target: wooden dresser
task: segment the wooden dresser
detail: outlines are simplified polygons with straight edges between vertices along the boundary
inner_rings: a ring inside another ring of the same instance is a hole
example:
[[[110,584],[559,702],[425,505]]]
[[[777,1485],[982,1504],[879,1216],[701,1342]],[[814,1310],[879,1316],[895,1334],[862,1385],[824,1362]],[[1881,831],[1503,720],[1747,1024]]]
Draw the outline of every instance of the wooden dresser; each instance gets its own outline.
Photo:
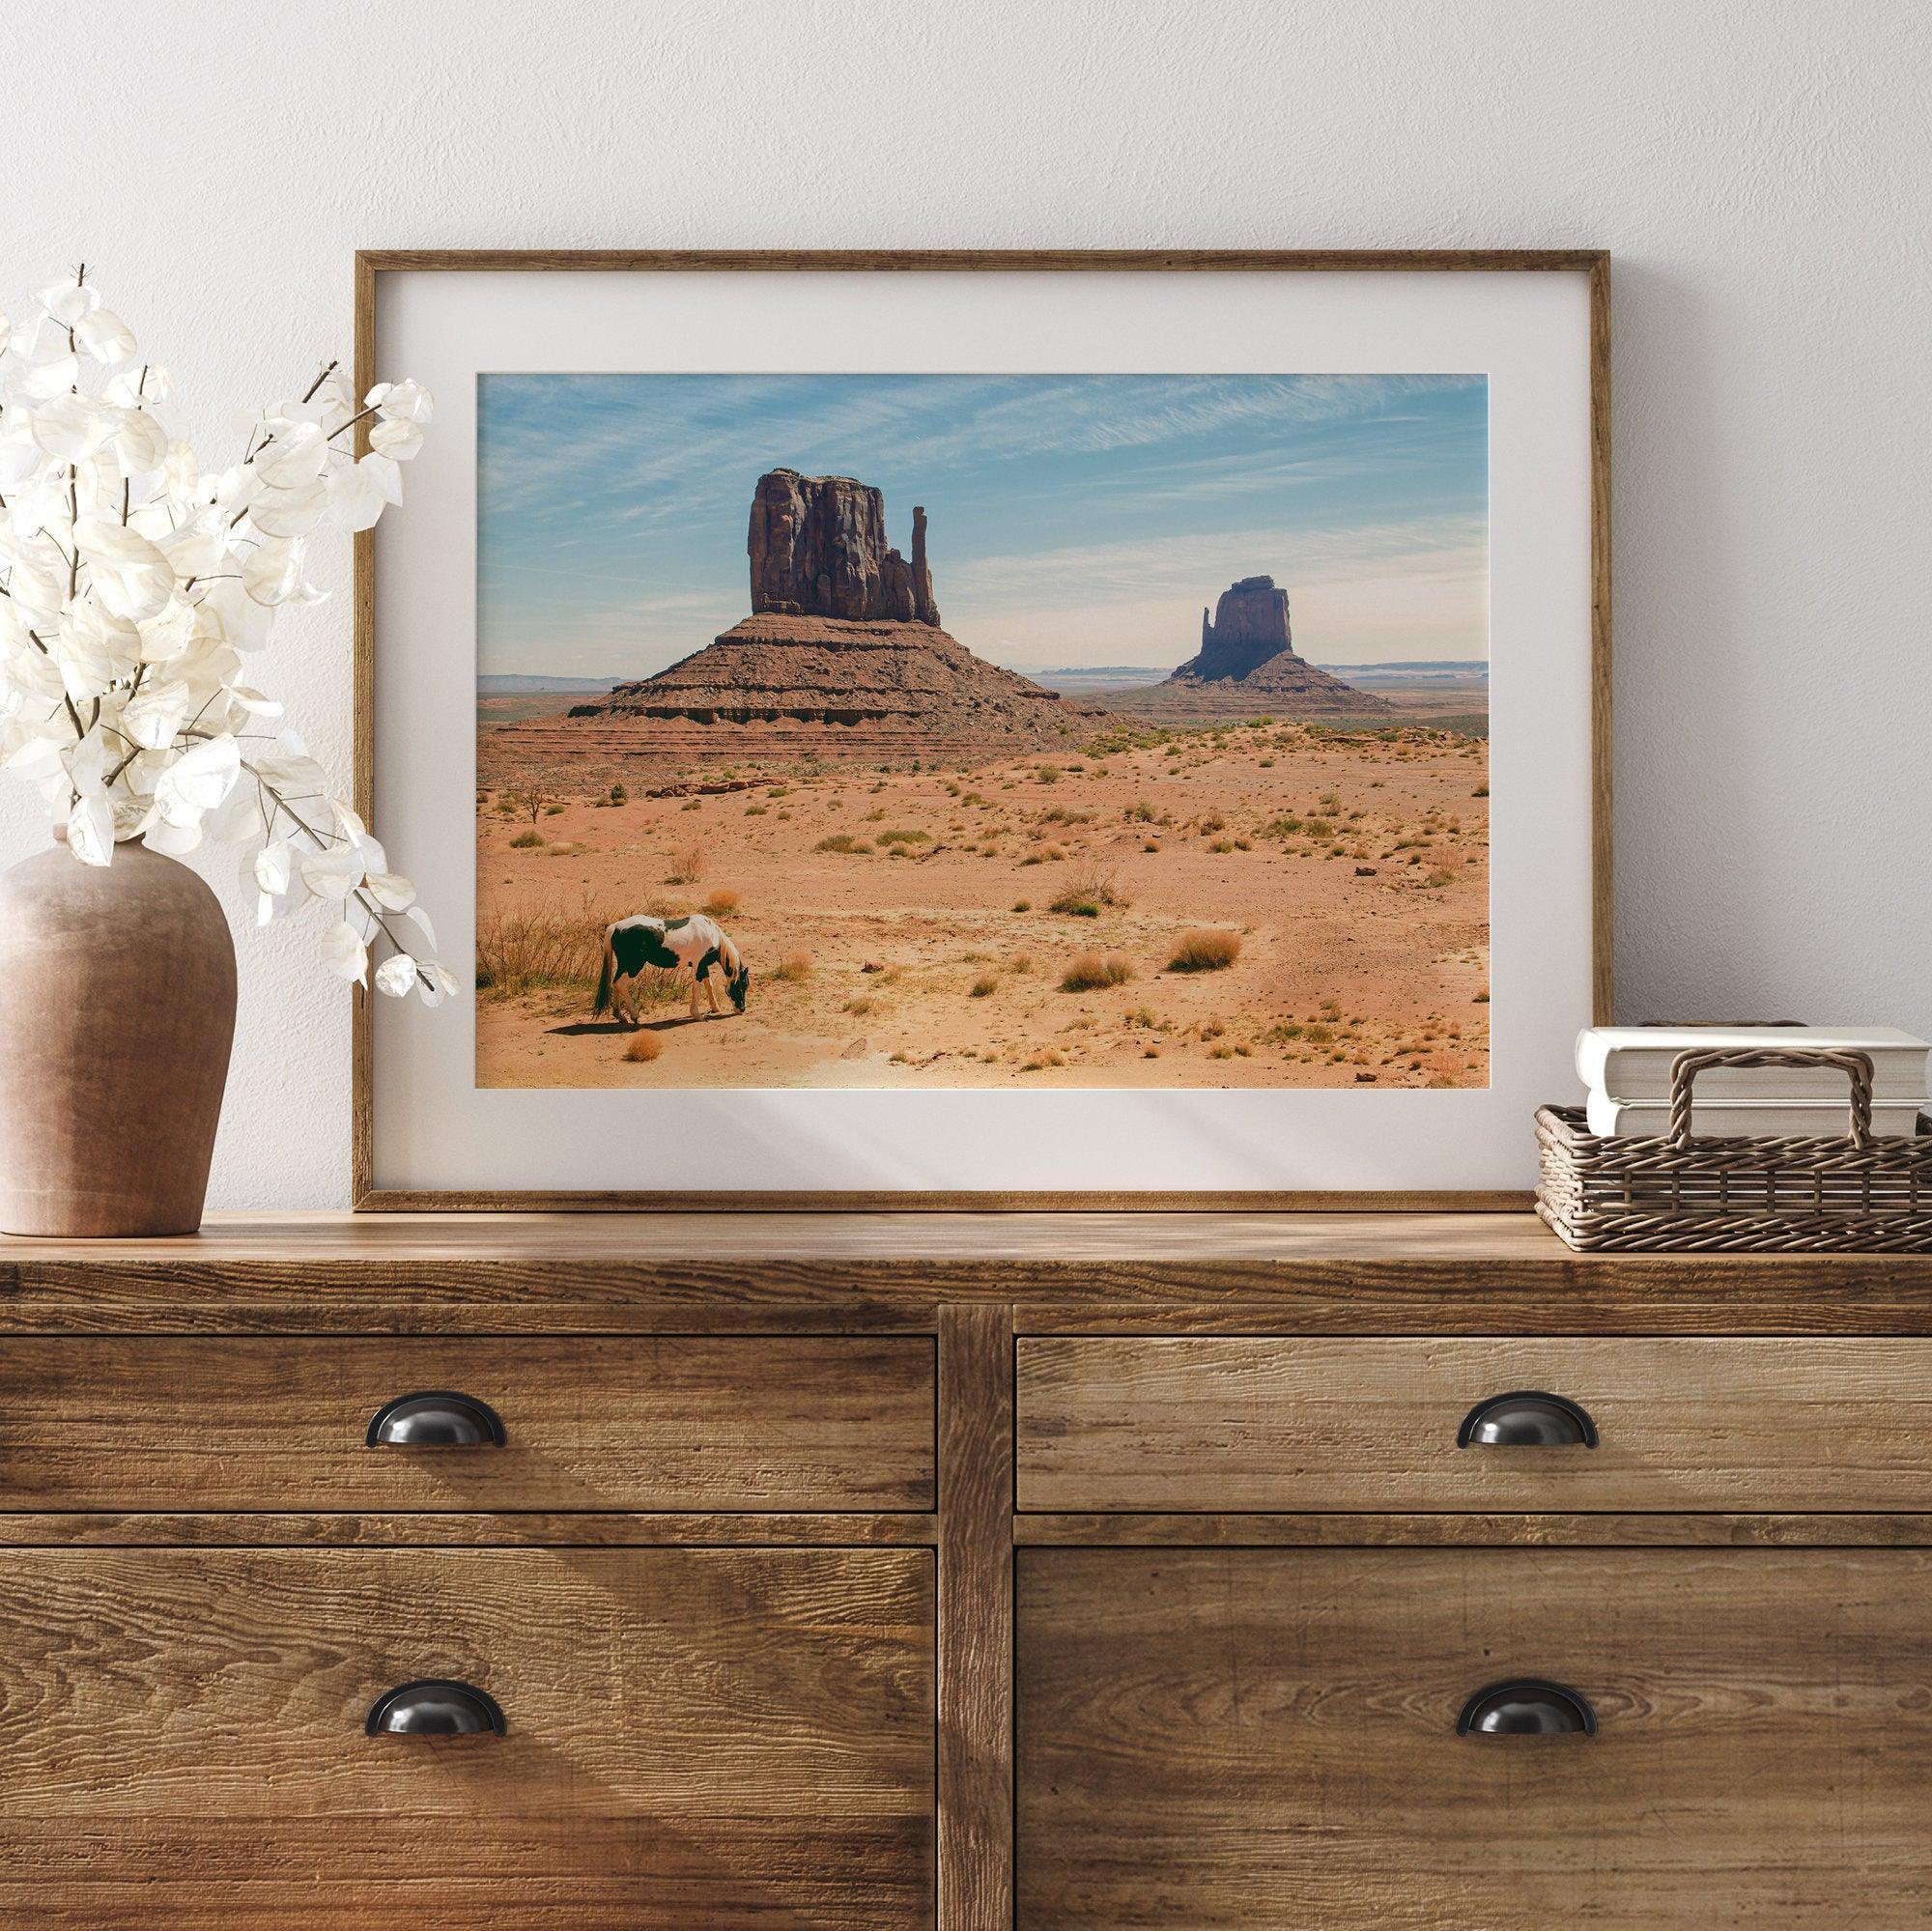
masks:
[[[1932,1921],[1932,1261],[1892,1258],[1578,1258],[1523,1216],[1203,1215],[235,1218],[189,1241],[0,1247],[0,1924],[102,1931],[394,1931],[412,1924],[478,1931],[1901,1931]]]

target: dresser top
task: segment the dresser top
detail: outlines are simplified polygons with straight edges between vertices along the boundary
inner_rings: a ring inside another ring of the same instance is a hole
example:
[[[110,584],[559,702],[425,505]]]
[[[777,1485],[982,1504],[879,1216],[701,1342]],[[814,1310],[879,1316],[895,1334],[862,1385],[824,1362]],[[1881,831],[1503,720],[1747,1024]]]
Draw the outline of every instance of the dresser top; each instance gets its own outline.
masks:
[[[1069,1212],[388,1214],[215,1215],[195,1237],[89,1242],[0,1238],[0,1333],[231,1332],[633,1333],[744,1329],[929,1330],[946,1304],[1010,1305],[1023,1330],[1392,1333],[1932,1333],[1932,1256],[1578,1255],[1527,1213]]]
[[[584,1264],[733,1260],[989,1262],[1001,1259],[1059,1265],[1175,1259],[1435,1261],[1561,1260],[1569,1251],[1532,1213],[1169,1211],[967,1212],[832,1212],[214,1213],[197,1236],[80,1242],[0,1236],[0,1266],[44,1262],[192,1265],[266,1261],[286,1263],[536,1262]]]

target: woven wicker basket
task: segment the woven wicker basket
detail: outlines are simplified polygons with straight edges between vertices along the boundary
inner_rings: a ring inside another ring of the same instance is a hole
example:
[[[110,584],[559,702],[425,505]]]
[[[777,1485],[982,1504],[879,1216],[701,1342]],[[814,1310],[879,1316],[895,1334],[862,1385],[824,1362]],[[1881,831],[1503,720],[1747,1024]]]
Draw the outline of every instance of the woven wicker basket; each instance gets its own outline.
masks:
[[[1876,1139],[1871,1132],[1872,1062],[1863,1054],[1790,1049],[1687,1051],[1672,1061],[1668,1130],[1657,1138],[1591,1136],[1581,1109],[1548,1107],[1536,1114],[1540,1155],[1538,1213],[1569,1246],[1583,1251],[1932,1251],[1932,1121],[1921,1114],[1916,1138]],[[1831,1066],[1846,1072],[1851,1084],[1849,1133],[1832,1137],[1691,1137],[1691,1089],[1697,1074],[1712,1067]]]

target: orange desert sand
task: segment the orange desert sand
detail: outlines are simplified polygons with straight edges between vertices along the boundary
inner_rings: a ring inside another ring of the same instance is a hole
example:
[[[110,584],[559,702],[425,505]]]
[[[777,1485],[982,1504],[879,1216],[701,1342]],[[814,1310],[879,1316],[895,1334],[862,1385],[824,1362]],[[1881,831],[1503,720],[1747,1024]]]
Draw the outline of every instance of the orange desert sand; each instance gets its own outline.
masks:
[[[512,768],[478,795],[478,1084],[487,1087],[1469,1087],[1488,1083],[1488,746],[1419,723],[1353,732],[1274,721],[1168,729],[1112,717],[1083,746],[945,768],[882,770],[850,763],[659,773],[683,795],[644,796],[636,766],[577,776],[578,785],[628,783],[624,802],[526,786]],[[753,973],[748,1011],[688,1020],[688,982],[647,986],[641,1033],[590,1012],[604,926],[632,914],[709,910],[740,947]],[[1172,968],[1186,934],[1210,933],[1204,969]]]

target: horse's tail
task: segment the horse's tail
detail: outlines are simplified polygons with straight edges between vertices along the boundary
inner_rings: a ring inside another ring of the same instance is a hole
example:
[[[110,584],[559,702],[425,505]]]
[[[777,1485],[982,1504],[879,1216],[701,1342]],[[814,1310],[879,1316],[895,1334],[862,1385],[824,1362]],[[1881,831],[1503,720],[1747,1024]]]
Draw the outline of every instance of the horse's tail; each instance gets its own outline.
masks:
[[[751,976],[735,944],[721,928],[719,950],[721,961],[727,975],[727,991],[735,1009],[742,1013],[746,1008]]]
[[[594,996],[593,1017],[601,1017],[610,1006],[614,966],[614,951],[611,928],[607,928],[603,951],[602,966]]]

